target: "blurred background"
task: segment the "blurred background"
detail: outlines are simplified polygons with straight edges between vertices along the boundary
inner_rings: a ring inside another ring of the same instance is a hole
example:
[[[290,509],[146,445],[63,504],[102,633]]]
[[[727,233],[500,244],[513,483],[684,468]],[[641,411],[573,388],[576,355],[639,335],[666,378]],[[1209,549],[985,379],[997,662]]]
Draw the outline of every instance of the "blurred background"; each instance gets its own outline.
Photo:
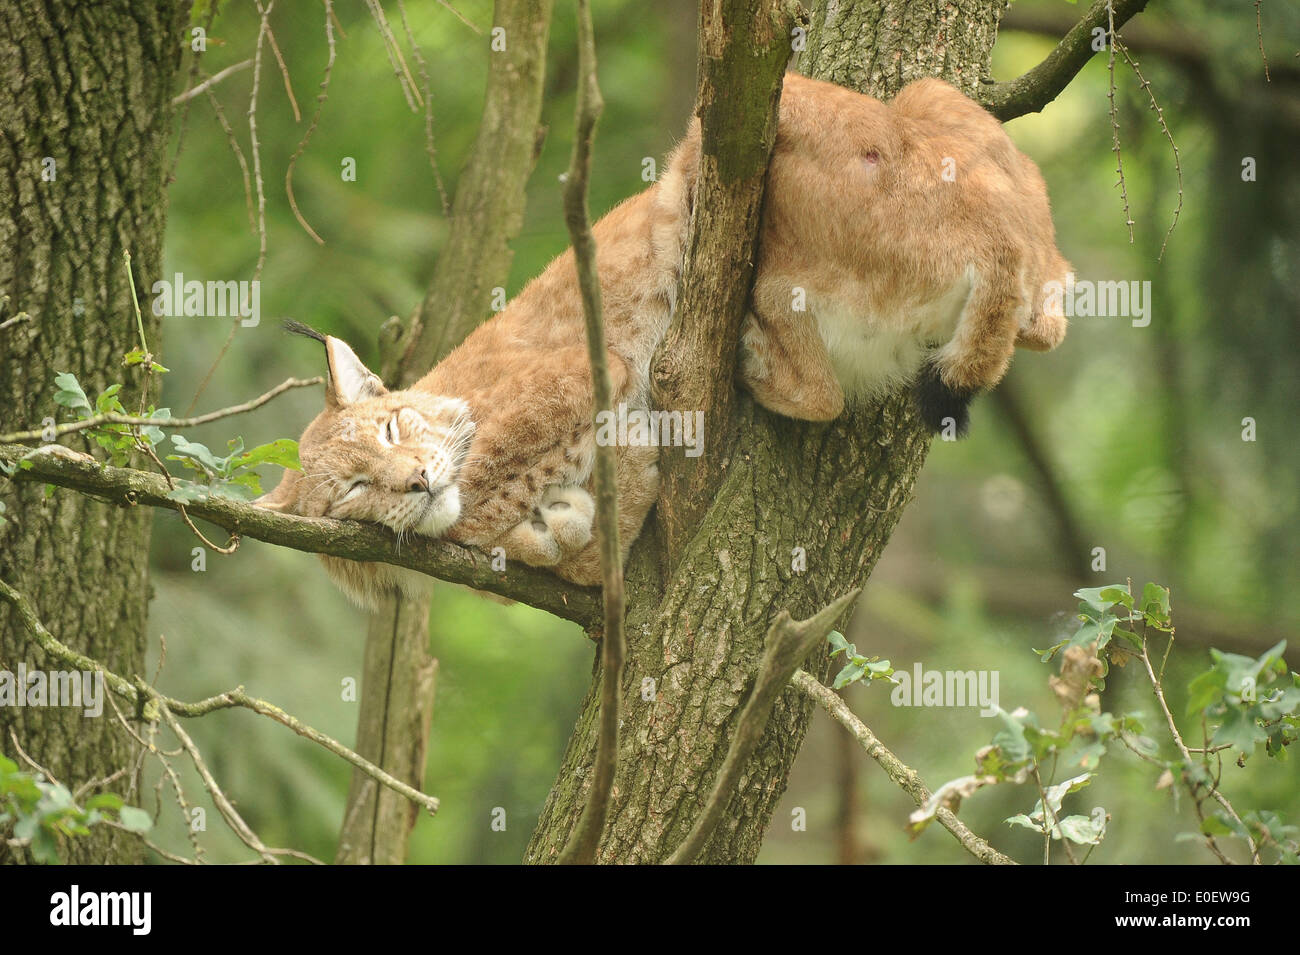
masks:
[[[1115,175],[1105,56],[1097,57],[1045,112],[1012,121],[1007,130],[1044,172],[1053,202],[1059,245],[1082,279],[1152,282],[1149,326],[1118,318],[1076,318],[1064,345],[1050,355],[1021,354],[998,392],[977,401],[969,439],[935,444],[911,504],[867,588],[847,637],[900,669],[998,670],[1001,706],[1026,706],[1053,724],[1059,711],[1036,653],[1071,628],[1075,588],[1132,580],[1170,586],[1179,640],[1165,681],[1174,713],[1182,714],[1188,679],[1208,666],[1210,647],[1255,655],[1300,631],[1297,527],[1300,192],[1294,170],[1300,143],[1300,7],[1271,1],[1260,8],[1272,82],[1266,82],[1252,5],[1181,2],[1176,19],[1158,6],[1123,30],[1160,104],[1181,158],[1181,188],[1169,144],[1135,75],[1118,64],[1116,101],[1134,236],[1130,245]],[[240,403],[290,377],[323,373],[320,347],[278,329],[290,317],[349,340],[364,360],[377,365],[376,330],[392,314],[407,316],[423,295],[448,226],[425,145],[425,116],[409,109],[364,5],[338,4],[337,61],[321,121],[293,176],[298,206],[326,244],[318,246],[292,217],[283,177],[313,112],[327,53],[320,5],[278,6],[271,21],[304,117],[297,124],[267,49],[257,108],[268,234],[259,326],[233,332],[225,319],[164,319],[165,401],[177,415]],[[499,605],[437,582],[429,641],[440,662],[425,789],[441,798],[441,812],[416,826],[411,862],[519,862],[590,679],[593,649],[577,628],[525,607]],[[344,699],[343,681],[360,678],[365,624],[310,556],[246,540],[233,558],[206,553],[206,570],[194,571],[196,541],[174,513],[155,517],[151,638],[167,650],[160,686],[178,698],[198,698],[240,684],[347,744],[354,739],[358,704]],[[695,4],[601,0],[595,11],[603,112],[590,191],[593,218],[642,187],[643,159],[660,160],[685,128],[694,95]],[[759,861],[772,863],[972,861],[938,826],[910,843],[902,828],[912,805],[837,727],[817,712]],[[351,773],[342,761],[260,717],[232,710],[188,724],[223,786],[265,841],[332,858]],[[192,100],[170,194],[165,273],[200,279],[251,278],[258,257],[237,156],[206,98]],[[1098,782],[1065,804],[1082,814],[1103,805],[1113,819],[1093,862],[1212,862],[1205,850],[1177,836],[1195,828],[1192,810],[1131,753],[1108,753]],[[486,75],[485,39],[439,4],[407,4],[410,26],[430,67],[437,166],[450,194],[477,129]],[[576,60],[572,10],[561,3],[553,25],[543,120],[550,128],[529,188],[526,225],[517,242],[509,295],[567,246],[558,176],[569,162]],[[972,755],[997,729],[973,709],[894,708],[885,685],[847,689],[848,703],[931,787],[974,770]],[[994,78],[1009,79],[1038,63],[1082,11],[1064,0],[1017,0],[994,53]],[[248,445],[295,436],[320,407],[320,391],[310,388],[191,436],[217,449],[239,434]],[[1042,859],[1040,838],[1001,821],[1034,805],[1029,788],[1004,786],[978,793],[961,810],[969,825],[1022,862]],[[1300,776],[1260,753],[1242,769],[1226,766],[1223,786],[1240,810],[1266,808],[1300,821]],[[258,24],[247,5],[226,5],[209,36],[208,73],[251,57]],[[253,73],[245,69],[216,86],[216,96],[250,165],[247,113]],[[1156,712],[1137,672],[1114,670],[1103,702],[1108,710]],[[209,859],[245,858],[209,806]],[[465,0],[456,8],[481,31],[491,27],[491,3]],[[159,843],[184,853],[187,838],[167,809]],[[1182,211],[1162,261],[1157,257],[1181,193]],[[494,807],[507,809],[506,831],[489,827]],[[356,160],[356,182],[340,178],[346,156]],[[1243,418],[1254,419],[1257,440],[1243,441]],[[791,827],[794,809],[806,810],[806,830]],[[1254,159],[1255,181],[1242,181],[1244,158]],[[1105,571],[1094,571],[1094,548],[1105,548]]]

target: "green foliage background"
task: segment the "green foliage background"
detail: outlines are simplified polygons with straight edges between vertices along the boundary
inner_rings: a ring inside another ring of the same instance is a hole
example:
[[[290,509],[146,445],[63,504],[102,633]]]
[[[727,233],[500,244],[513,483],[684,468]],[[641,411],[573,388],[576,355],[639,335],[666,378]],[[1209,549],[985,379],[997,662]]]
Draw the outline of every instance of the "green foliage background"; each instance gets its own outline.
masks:
[[[1002,706],[1052,711],[1046,669],[1029,648],[1056,642],[1071,624],[1072,590],[1128,577],[1170,585],[1180,641],[1168,685],[1178,714],[1188,679],[1209,665],[1208,645],[1257,653],[1299,631],[1295,410],[1300,399],[1297,253],[1300,194],[1294,176],[1296,67],[1276,61],[1272,86],[1264,84],[1251,10],[1181,3],[1177,25],[1158,13],[1142,15],[1143,29],[1188,38],[1202,53],[1196,60],[1140,55],[1181,151],[1184,210],[1163,262],[1155,261],[1178,193],[1169,149],[1132,74],[1117,69],[1123,157],[1137,240],[1129,245],[1114,173],[1104,58],[1097,58],[1046,112],[1011,122],[1009,131],[1047,176],[1061,247],[1081,278],[1152,281],[1152,323],[1143,329],[1117,318],[1076,318],[1064,346],[1050,355],[1021,354],[1008,379],[1086,548],[1106,548],[1106,573],[1087,571],[1089,556],[1064,549],[1057,514],[999,402],[979,401],[969,440],[937,445],[847,636],[863,651],[907,668],[999,670]],[[305,118],[296,125],[268,49],[257,108],[269,238],[258,327],[238,329],[195,410],[242,402],[286,378],[321,373],[319,348],[278,330],[291,317],[348,339],[366,361],[377,362],[376,330],[390,314],[407,315],[421,297],[447,230],[424,144],[424,116],[409,111],[363,4],[335,5],[344,31],[322,120],[294,175],[298,206],[327,243],[318,247],[291,217],[283,174],[313,111],[327,48],[319,4],[277,6],[272,23]],[[437,583],[429,641],[440,662],[426,789],[443,800],[438,817],[417,824],[413,862],[517,862],[540,810],[590,676],[593,650],[576,629],[523,606],[503,606]],[[231,559],[208,552],[204,572],[193,570],[195,540],[172,513],[155,520],[151,638],[166,637],[163,689],[195,699],[240,683],[346,743],[354,737],[357,704],[343,699],[344,680],[360,678],[365,619],[332,588],[312,557],[247,541]],[[686,126],[694,88],[694,5],[608,0],[594,10],[605,112],[597,136],[590,206],[595,216],[642,188],[643,159],[661,159]],[[911,803],[818,713],[760,860],[770,862],[962,862],[968,857],[937,827],[910,844],[903,828]],[[345,764],[266,720],[235,710],[192,721],[189,728],[250,823],[268,841],[331,858],[350,776]],[[251,278],[258,252],[236,159],[205,98],[193,100],[170,199],[165,272],[205,279]],[[438,163],[450,191],[476,132],[487,68],[486,42],[438,4],[407,4],[412,27],[429,63]],[[511,295],[567,245],[558,179],[569,158],[575,64],[573,12],[561,3],[553,26],[544,119],[549,131],[529,189],[527,220],[506,285]],[[1112,755],[1084,797],[1114,816],[1094,862],[1210,862],[1203,850],[1175,839],[1192,817],[1135,757]],[[973,771],[972,753],[993,731],[973,710],[893,708],[885,685],[848,687],[850,705],[932,785]],[[230,333],[225,320],[176,318],[164,320],[165,404],[182,415]],[[219,449],[237,433],[251,446],[298,433],[319,407],[319,393],[301,390],[252,415],[199,430],[192,438]],[[967,823],[1023,862],[1039,858],[1038,837],[1001,821],[1032,806],[1035,796],[1001,787],[975,795],[962,810]],[[1293,762],[1268,766],[1226,767],[1225,789],[1241,802],[1300,817],[1300,791]],[[251,56],[258,23],[246,5],[226,5],[211,33],[208,73]],[[1051,48],[1050,38],[1006,32],[994,53],[997,79],[1023,73]],[[1271,2],[1263,6],[1269,48],[1287,52],[1300,44],[1300,10]],[[246,155],[251,70],[216,88]],[[1135,672],[1112,673],[1107,708],[1152,711]],[[187,846],[171,797],[164,792],[158,840],[178,852]],[[210,858],[244,858],[208,806]],[[480,29],[490,27],[491,3],[471,0],[456,5]],[[1064,1],[1019,2],[1016,9],[1078,13]],[[857,781],[845,837],[846,759]],[[1257,182],[1241,181],[1243,156],[1257,159]],[[356,159],[357,182],[341,181],[343,157]],[[1258,441],[1242,441],[1242,418],[1257,421]],[[507,810],[506,831],[489,828],[494,807]],[[807,810],[807,831],[791,830],[794,808]]]

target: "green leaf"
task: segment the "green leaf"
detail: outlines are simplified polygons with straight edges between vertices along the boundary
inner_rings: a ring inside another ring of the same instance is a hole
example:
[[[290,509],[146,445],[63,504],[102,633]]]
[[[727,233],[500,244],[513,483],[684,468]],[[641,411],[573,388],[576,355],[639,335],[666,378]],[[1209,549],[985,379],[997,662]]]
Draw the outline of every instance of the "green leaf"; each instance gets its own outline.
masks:
[[[219,475],[224,473],[225,460],[217,458],[205,445],[195,442],[191,442],[181,435],[173,434],[171,440],[176,450],[176,455],[168,455],[168,460],[178,460],[191,459],[197,462],[213,474]]]
[[[298,443],[291,439],[283,438],[252,448],[233,460],[231,468],[253,468],[265,463],[278,465],[287,469],[301,471],[301,465],[298,452]]]
[[[1084,845],[1097,845],[1102,841],[1106,830],[1106,813],[1100,806],[1093,810],[1092,816],[1072,815],[1058,820],[1057,831],[1053,837],[1063,837],[1077,844]]]
[[[1267,740],[1267,733],[1257,724],[1248,711],[1238,707],[1230,707],[1225,714],[1223,722],[1214,734],[1213,741],[1215,745],[1229,745],[1248,754],[1253,752],[1256,744]]]
[[[1222,701],[1226,688],[1226,672],[1216,667],[1199,674],[1188,684],[1187,716],[1192,717],[1200,716],[1208,707]]]
[[[1144,587],[1139,610],[1144,616],[1148,624],[1162,628],[1167,628],[1170,623],[1170,590],[1157,584],[1148,582]]]
[[[122,826],[130,831],[138,833],[145,833],[152,829],[153,821],[147,812],[139,808],[124,806],[119,811],[119,821]]]
[[[124,801],[121,796],[113,793],[102,793],[94,796],[89,799],[86,804],[86,808],[91,810],[102,809],[120,810],[124,805]]]
[[[55,403],[77,412],[79,417],[90,417],[94,413],[91,405],[85,393],[74,374],[65,372],[57,374],[54,380],[57,389],[54,396]]]

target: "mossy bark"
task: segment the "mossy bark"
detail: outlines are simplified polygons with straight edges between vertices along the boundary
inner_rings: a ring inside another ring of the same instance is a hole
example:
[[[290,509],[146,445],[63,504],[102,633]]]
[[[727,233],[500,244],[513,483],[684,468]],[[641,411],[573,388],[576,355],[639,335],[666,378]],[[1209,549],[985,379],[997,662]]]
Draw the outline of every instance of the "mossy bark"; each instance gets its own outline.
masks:
[[[36,426],[56,413],[51,386],[56,372],[73,372],[91,396],[115,381],[125,381],[122,403],[133,411],[139,401],[138,377],[122,368],[121,357],[139,343],[122,253],[129,249],[141,300],[160,273],[165,204],[164,172],[174,86],[182,52],[188,3],[120,1],[90,5],[8,0],[0,6],[0,323],[25,312],[28,318],[0,330],[0,431]],[[123,674],[143,673],[151,508],[119,508],[76,493],[58,492],[47,499],[39,483],[0,484],[7,522],[0,527],[0,577],[31,599],[48,629],[65,642]],[[72,788],[131,765],[132,746],[111,713],[90,719],[77,707],[0,707],[0,750],[14,757],[9,732],[54,775]],[[132,862],[143,858],[140,840],[100,828],[92,837],[67,840],[62,855],[69,862]],[[0,604],[0,669],[57,667],[31,645],[12,608]],[[158,322],[145,307],[144,316],[150,347],[158,352]],[[25,853],[0,843],[0,862],[26,861]]]
[[[865,584],[911,495],[931,443],[904,392],[850,411],[828,426],[781,420],[741,397],[735,407],[734,434],[719,491],[665,583],[662,536],[650,535],[635,550],[629,571],[628,657],[625,668],[622,746],[612,805],[597,860],[604,862],[661,863],[683,839],[707,798],[760,660],[763,636],[778,610],[804,619],[850,589]],[[822,3],[815,11],[800,71],[887,98],[908,81],[928,74],[944,77],[972,95],[986,71],[1002,7],[997,0],[935,6],[896,1]],[[764,736],[727,808],[723,822],[698,859],[703,863],[743,863],[755,860],[806,730],[812,704],[791,689],[780,698]],[[599,666],[527,854],[528,862],[553,862],[566,841],[585,800],[585,773],[594,758]],[[812,673],[825,675],[827,657],[821,650],[807,664]],[[805,555],[805,570],[796,570],[797,548]]]

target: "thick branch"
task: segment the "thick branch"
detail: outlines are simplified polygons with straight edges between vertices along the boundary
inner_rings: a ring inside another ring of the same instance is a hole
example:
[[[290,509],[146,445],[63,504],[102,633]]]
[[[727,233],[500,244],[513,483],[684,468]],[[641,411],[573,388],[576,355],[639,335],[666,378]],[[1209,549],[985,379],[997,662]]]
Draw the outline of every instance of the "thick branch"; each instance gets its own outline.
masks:
[[[799,670],[793,675],[792,684],[811,699],[852,734],[867,754],[881,766],[893,782],[907,793],[919,807],[931,798],[931,794],[915,770],[902,763],[848,707],[844,700],[805,671]],[[1014,865],[1015,861],[995,849],[968,828],[950,809],[940,807],[935,816],[954,836],[968,852],[987,864]]]
[[[855,588],[805,621],[794,622],[787,611],[781,611],[767,632],[764,653],[750,698],[741,713],[735,733],[707,804],[685,840],[669,859],[667,864],[688,864],[695,859],[722,817],[724,808],[735,790],[742,769],[762,738],[777,698],[788,685],[798,667],[828,634],[840,616],[846,612],[861,591]]]
[[[225,498],[213,497],[183,504],[189,515],[211,522],[233,533],[298,550],[363,561],[382,561],[532,605],[588,627],[600,618],[600,598],[593,590],[566,583],[547,572],[512,562],[508,571],[495,572],[487,555],[452,543],[415,536],[401,542],[387,529],[378,525],[324,518],[310,518],[281,514]],[[57,445],[34,449],[19,445],[0,445],[0,463],[6,471],[13,467],[12,480],[50,483],[125,506],[143,505],[179,510],[182,504],[168,498],[167,480],[153,473],[103,465],[91,457]]]
[[[694,458],[666,453],[661,462],[663,480],[658,513],[673,560],[711,502],[720,477],[731,416],[739,334],[750,289],[766,170],[775,137],[783,74],[792,52],[790,36],[797,17],[807,22],[798,4],[781,0],[726,0],[701,4],[699,74],[696,112],[701,124],[701,149],[691,222],[681,270],[674,318],[655,357],[652,378],[656,408],[704,412],[706,433],[713,435],[710,454]]]
[[[616,449],[612,444],[597,445],[594,471],[604,617],[602,640],[602,675],[599,737],[590,788],[580,821],[559,861],[563,864],[592,864],[604,826],[617,763],[621,681],[626,650],[624,629],[625,599],[618,519]],[[611,410],[613,402],[595,249],[588,208],[588,186],[594,130],[604,106],[597,81],[593,31],[588,0],[577,0],[579,56],[579,79],[575,117],[575,140],[564,193],[565,218],[572,242],[583,304],[589,359],[592,373],[595,411]]]
[[[1095,0],[1084,17],[1074,25],[1051,53],[1037,66],[1014,80],[995,84],[982,93],[982,102],[998,119],[1004,122],[1028,113],[1040,111],[1059,95],[1097,51],[1093,47],[1094,29],[1106,30],[1109,22],[1108,7],[1113,3],[1113,20],[1116,30],[1146,7],[1148,0]]]

